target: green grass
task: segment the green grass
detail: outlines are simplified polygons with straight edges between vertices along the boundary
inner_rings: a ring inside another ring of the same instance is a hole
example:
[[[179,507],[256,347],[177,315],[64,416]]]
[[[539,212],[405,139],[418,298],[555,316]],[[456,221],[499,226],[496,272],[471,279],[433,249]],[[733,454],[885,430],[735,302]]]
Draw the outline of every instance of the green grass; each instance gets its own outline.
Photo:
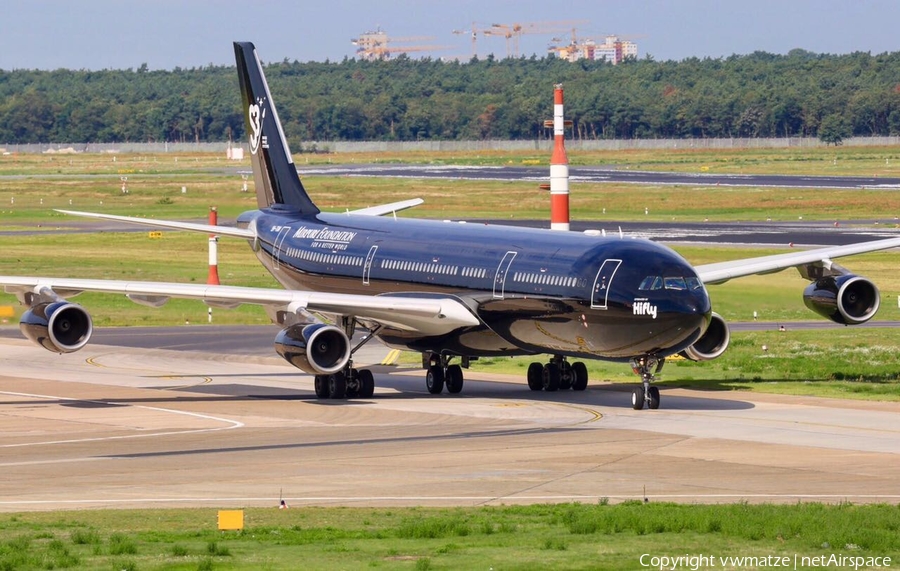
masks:
[[[603,501],[595,505],[573,504],[464,508],[340,508],[246,509],[244,531],[220,532],[215,529],[216,513],[210,509],[93,511],[9,514],[0,517],[0,569],[297,569],[370,568],[403,569],[638,569],[641,554],[731,556],[815,556],[832,553],[866,557],[899,556],[900,544],[900,507],[887,505],[760,504],[692,505],[632,501],[613,505]],[[99,540],[80,544],[75,537],[86,532]],[[120,553],[124,535],[133,549]]]
[[[20,155],[0,157],[0,174],[25,178],[0,178],[0,226],[42,225],[45,229],[72,222],[53,212],[51,208],[70,208],[140,216],[179,218],[206,218],[208,206],[217,205],[224,219],[233,219],[242,211],[255,208],[252,178],[248,183],[251,192],[241,192],[243,179],[231,169],[250,170],[249,161],[228,162],[218,155],[118,155],[115,163],[109,154],[60,156]],[[871,218],[875,213],[882,218],[900,217],[900,193],[877,190],[834,190],[680,186],[638,187],[633,185],[572,183],[571,213],[574,220],[677,220],[686,221],[767,220],[840,220]],[[504,215],[513,219],[546,218],[550,197],[532,181],[481,181],[388,179],[316,176],[303,177],[315,201],[325,210],[340,211],[422,196],[427,203],[400,215],[439,218],[497,218],[497,203],[502,204]],[[614,165],[622,168],[669,171],[819,175],[900,176],[900,153],[889,147],[850,147],[838,149],[764,149],[589,152],[571,155],[572,164]],[[547,163],[548,157],[527,153],[406,153],[395,155],[364,154],[297,156],[297,164],[328,162],[410,162],[430,164],[476,164],[495,165]],[[128,195],[121,192],[121,177],[127,177]]]

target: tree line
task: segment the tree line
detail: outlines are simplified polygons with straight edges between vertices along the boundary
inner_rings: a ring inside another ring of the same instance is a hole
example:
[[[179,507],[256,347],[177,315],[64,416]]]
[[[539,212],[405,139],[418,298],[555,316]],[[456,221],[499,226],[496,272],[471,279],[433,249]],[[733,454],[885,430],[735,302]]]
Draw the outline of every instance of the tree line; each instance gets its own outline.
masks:
[[[552,115],[553,84],[564,84],[567,119],[572,119],[574,139],[782,137],[803,136],[838,142],[842,137],[900,135],[900,53],[828,55],[797,49],[783,56],[763,52],[720,58],[656,61],[650,56],[616,65],[586,60],[573,63],[549,57],[495,59],[491,57],[462,62],[400,57],[389,61],[293,62],[287,60],[266,65],[266,74],[289,141],[297,149],[301,141],[536,139],[552,136],[543,125]],[[152,72],[144,65],[136,70],[0,70],[0,143],[171,142],[243,141],[244,125],[235,69],[225,65]]]

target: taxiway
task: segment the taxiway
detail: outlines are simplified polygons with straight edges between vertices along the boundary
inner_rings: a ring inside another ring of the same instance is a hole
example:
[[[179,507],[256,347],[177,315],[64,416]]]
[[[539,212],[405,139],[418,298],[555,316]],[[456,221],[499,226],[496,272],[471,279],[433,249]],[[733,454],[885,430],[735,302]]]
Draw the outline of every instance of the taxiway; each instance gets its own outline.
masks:
[[[627,386],[592,383],[585,392],[531,393],[520,378],[469,373],[462,396],[428,395],[420,371],[375,367],[379,382],[374,399],[342,402],[316,401],[311,378],[273,357],[92,345],[79,353],[53,356],[23,340],[1,339],[0,348],[0,470],[0,511],[98,507],[198,506],[276,506],[280,495],[291,505],[467,505],[639,499],[691,502],[775,501],[900,501],[900,404],[750,394],[663,389],[664,409],[633,412]]]

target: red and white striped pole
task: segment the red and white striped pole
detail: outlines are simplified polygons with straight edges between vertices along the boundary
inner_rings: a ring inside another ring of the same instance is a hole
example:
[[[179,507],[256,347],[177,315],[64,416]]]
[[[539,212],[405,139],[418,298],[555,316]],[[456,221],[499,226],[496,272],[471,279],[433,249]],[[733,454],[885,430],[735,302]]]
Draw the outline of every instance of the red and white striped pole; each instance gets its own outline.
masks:
[[[209,239],[209,262],[208,285],[220,285],[218,273],[217,254],[217,246],[218,236],[215,234],[210,234]],[[209,213],[209,225],[213,226],[217,226],[217,208],[211,205]],[[208,322],[212,324],[212,307],[208,307]]]
[[[569,182],[568,161],[564,143],[564,131],[565,127],[563,105],[563,91],[562,84],[556,84],[554,92],[554,116],[553,120],[554,138],[554,146],[550,163],[551,222],[551,230],[569,231]]]
[[[210,234],[209,239],[209,270],[207,283],[210,285],[220,285],[217,264],[217,246],[218,236],[215,234]],[[209,225],[213,226],[217,226],[217,207],[211,206],[209,213]]]

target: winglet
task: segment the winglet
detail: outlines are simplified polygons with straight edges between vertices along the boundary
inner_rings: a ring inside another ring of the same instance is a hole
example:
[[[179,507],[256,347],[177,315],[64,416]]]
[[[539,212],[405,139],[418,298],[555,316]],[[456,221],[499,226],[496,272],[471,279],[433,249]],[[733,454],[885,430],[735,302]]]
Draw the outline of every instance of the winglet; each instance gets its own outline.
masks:
[[[242,105],[245,116],[245,124],[248,136],[258,204],[259,208],[264,208],[277,204],[292,206],[305,215],[317,215],[320,211],[308,196],[300,180],[295,167],[254,45],[249,42],[233,42],[242,97]]]

